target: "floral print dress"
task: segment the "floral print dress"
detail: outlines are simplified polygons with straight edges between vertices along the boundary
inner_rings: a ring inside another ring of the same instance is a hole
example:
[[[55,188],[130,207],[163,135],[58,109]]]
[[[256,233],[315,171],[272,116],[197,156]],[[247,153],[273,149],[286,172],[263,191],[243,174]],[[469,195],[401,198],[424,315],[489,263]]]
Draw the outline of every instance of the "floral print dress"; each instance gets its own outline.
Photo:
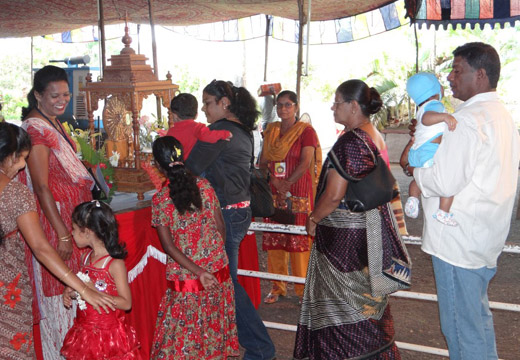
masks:
[[[16,181],[10,181],[0,194],[0,226],[2,230],[3,238],[0,248],[0,359],[35,359],[33,339],[33,320],[31,304],[33,296],[27,268],[25,261],[25,246],[24,241],[18,233],[16,220],[19,216],[32,211],[36,212],[36,207],[33,195],[26,186]]]
[[[166,276],[170,284],[160,304],[152,348],[151,359],[225,359],[230,356],[239,356],[236,324],[233,284],[227,268],[228,262],[224,246],[224,241],[218,231],[214,217],[214,211],[219,204],[214,191],[207,180],[197,177],[197,182],[202,198],[202,210],[186,212],[183,216],[177,211],[170,197],[167,183],[152,198],[152,225],[169,227],[175,246],[196,264],[217,277],[222,285],[217,291],[207,291],[196,286],[197,276],[182,267],[171,258],[167,259]]]

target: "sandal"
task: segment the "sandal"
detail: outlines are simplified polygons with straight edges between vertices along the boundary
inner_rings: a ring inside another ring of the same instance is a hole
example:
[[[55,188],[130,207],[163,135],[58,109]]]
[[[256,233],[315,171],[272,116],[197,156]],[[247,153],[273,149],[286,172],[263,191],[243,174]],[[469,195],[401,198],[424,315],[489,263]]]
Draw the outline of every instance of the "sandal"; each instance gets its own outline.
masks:
[[[264,298],[264,303],[268,304],[272,304],[277,302],[279,299],[280,294],[275,294],[271,292]]]

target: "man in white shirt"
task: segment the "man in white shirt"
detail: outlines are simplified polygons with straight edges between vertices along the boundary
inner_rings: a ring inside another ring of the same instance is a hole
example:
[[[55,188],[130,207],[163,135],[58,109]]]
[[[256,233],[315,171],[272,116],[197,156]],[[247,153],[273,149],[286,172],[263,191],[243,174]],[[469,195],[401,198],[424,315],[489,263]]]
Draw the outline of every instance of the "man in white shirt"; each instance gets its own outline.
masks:
[[[414,177],[422,192],[425,221],[424,225],[422,250],[431,255],[435,274],[442,333],[446,338],[451,360],[458,359],[484,360],[497,359],[497,355],[492,315],[489,308],[487,292],[489,282],[496,272],[497,261],[508,235],[518,180],[519,151],[519,140],[518,131],[510,115],[498,98],[496,89],[500,73],[500,58],[492,46],[482,43],[467,43],[454,50],[453,68],[448,77],[454,97],[464,101],[453,114],[458,122],[456,130],[445,132],[439,148],[434,157],[434,165],[429,168],[406,168]],[[438,208],[439,197],[456,196],[451,209],[460,225],[456,227],[447,226],[435,220],[432,216]]]

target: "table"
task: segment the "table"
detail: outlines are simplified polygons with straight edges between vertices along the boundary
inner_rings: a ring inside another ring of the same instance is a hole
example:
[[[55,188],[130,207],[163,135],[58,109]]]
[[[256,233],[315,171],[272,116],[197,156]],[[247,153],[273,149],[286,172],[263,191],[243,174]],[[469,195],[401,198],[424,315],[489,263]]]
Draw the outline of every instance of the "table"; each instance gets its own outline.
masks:
[[[141,354],[144,359],[149,359],[159,304],[167,288],[165,272],[167,256],[163,252],[156,230],[151,225],[151,208],[147,202],[140,202],[142,208],[133,208],[119,211],[116,215],[120,239],[125,242],[128,253],[125,263],[128,273],[129,284],[132,296],[132,309],[126,313],[125,322],[134,327],[141,345]],[[248,232],[241,244],[239,252],[239,268],[258,271],[259,267],[255,232]],[[260,303],[261,296],[260,289],[260,280],[255,278],[239,276],[239,281],[247,292],[256,308]],[[37,351],[41,348],[39,343],[39,329],[35,326],[34,337]],[[41,359],[41,354],[36,358]]]

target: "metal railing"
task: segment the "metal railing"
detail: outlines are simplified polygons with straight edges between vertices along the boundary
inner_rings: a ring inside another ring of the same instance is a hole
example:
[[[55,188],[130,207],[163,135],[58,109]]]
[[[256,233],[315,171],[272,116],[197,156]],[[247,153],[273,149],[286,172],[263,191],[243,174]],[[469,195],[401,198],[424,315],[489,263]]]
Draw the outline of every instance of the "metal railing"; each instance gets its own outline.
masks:
[[[303,235],[307,234],[304,226],[276,224],[257,222],[252,222],[249,228],[250,231],[289,233]],[[266,280],[278,280],[300,284],[305,284],[305,278],[292,276],[268,273],[256,271],[239,269],[238,275],[260,278]],[[449,357],[448,350],[420,345],[401,342],[396,341],[396,345],[401,349]],[[409,291],[399,291],[390,295],[394,297],[430,301],[437,302],[437,296],[434,294],[421,293]],[[503,310],[516,312],[520,312],[520,304],[514,304],[490,301],[489,305],[491,309]],[[264,321],[265,326],[269,328],[288,331],[296,332],[297,326],[293,325]],[[405,243],[409,245],[420,245],[422,241],[421,237],[411,236],[403,236]],[[520,254],[520,246],[509,244],[504,245],[503,252],[510,253]]]

